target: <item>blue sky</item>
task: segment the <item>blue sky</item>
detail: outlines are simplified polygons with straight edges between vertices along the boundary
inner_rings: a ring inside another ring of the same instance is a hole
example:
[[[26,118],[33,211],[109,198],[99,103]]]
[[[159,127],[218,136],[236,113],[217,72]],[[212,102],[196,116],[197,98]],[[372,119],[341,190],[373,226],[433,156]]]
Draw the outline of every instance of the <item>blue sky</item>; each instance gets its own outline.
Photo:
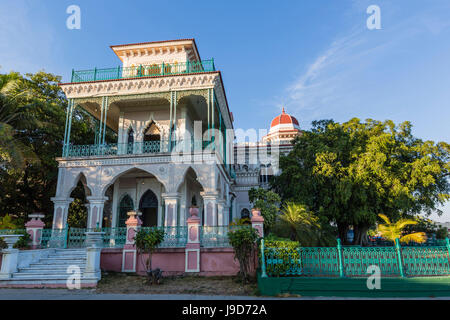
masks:
[[[234,114],[236,128],[268,128],[270,121],[285,106],[287,112],[296,116],[303,128],[309,128],[312,120],[331,118],[337,121],[345,121],[353,117],[413,122],[415,135],[424,139],[450,141],[450,18],[450,4],[449,0],[343,1],[324,0],[320,1],[173,1],[3,0],[0,4],[0,71],[34,72],[41,69],[63,76],[63,81],[68,81],[72,68],[85,69],[117,66],[120,62],[108,46],[115,44],[195,37],[202,59],[214,57],[217,68],[222,71],[230,107]],[[66,29],[66,8],[73,4],[81,7],[81,30]],[[368,30],[366,26],[367,8],[372,3],[381,8],[381,30]],[[450,221],[450,205],[446,206],[442,221]]]

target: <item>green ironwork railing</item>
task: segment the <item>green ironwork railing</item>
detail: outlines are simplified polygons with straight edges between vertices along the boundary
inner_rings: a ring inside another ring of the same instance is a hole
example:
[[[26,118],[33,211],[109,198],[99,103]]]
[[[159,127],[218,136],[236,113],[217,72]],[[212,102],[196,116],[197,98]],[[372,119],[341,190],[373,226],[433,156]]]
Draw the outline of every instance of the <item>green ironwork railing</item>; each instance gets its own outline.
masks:
[[[41,247],[44,248],[67,248],[67,245],[68,229],[66,228],[62,229],[43,229],[41,235]]]
[[[26,229],[1,229],[0,231],[0,235],[13,235],[22,234],[26,233]]]
[[[153,229],[157,229],[164,230],[164,241],[157,247],[161,248],[180,247],[185,247],[187,242],[187,226],[167,226],[163,227],[142,227],[142,230],[149,231]]]
[[[358,277],[367,276],[367,270],[370,265],[375,265],[379,267],[382,276],[397,277],[410,276],[437,276],[450,275],[450,259],[449,255],[450,243],[446,238],[446,245],[430,247],[410,246],[401,247],[398,241],[392,247],[376,247],[342,246],[338,240],[338,247],[300,247],[294,250],[288,250],[284,248],[270,248],[264,247],[264,239],[261,244],[262,269],[265,275],[272,276],[314,276],[319,277],[323,276],[338,277]]]
[[[192,140],[178,140],[170,142],[169,140],[160,140],[158,141],[149,141],[129,143],[117,143],[98,145],[70,145],[63,149],[63,157],[78,157],[101,156],[108,156],[132,154],[148,154],[172,152],[186,152],[206,150],[214,151],[215,150],[221,151],[221,148],[217,147],[215,143],[210,141]]]
[[[72,83],[92,81],[110,80],[132,78],[146,77],[183,74],[206,72],[215,71],[214,59],[208,60],[177,63],[167,63],[147,65],[141,65],[129,67],[106,68],[100,69],[95,68],[90,70],[81,70],[77,71],[73,70],[71,80]]]
[[[252,226],[200,226],[200,242],[201,246],[206,247],[231,247],[228,237],[228,232],[240,228],[249,228]]]

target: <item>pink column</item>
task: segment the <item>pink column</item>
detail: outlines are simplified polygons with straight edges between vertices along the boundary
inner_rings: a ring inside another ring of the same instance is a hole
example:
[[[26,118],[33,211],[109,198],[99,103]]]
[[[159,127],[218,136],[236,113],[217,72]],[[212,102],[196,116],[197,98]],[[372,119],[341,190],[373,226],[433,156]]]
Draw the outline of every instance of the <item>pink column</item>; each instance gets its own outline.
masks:
[[[30,234],[31,240],[31,248],[34,249],[40,247],[41,238],[42,232],[43,227],[44,229],[45,223],[40,219],[44,218],[44,214],[38,213],[34,213],[29,215],[29,218],[32,218],[25,225],[27,233]]]
[[[200,219],[198,216],[199,211],[197,207],[191,207],[189,210],[190,216],[187,220],[188,235],[187,242],[185,250],[185,272],[200,272]]]
[[[123,251],[122,256],[122,272],[136,272],[136,264],[137,252],[134,238],[136,234],[139,230],[142,223],[140,219],[137,215],[135,211],[131,211],[127,213],[129,217],[126,222],[127,230],[126,236],[126,240]]]
[[[260,209],[254,208],[250,211],[252,211],[251,223],[253,228],[255,228],[258,232],[260,236],[260,237],[264,237],[264,228],[263,230],[264,219],[261,215]]]

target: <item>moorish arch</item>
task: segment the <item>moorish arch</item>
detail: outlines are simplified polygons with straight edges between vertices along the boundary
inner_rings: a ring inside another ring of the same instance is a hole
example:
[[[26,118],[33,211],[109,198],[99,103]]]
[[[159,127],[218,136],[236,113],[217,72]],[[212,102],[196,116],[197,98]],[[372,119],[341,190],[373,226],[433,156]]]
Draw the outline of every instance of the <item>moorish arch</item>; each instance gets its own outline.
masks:
[[[139,210],[141,213],[142,227],[153,227],[157,226],[158,222],[158,207],[159,205],[158,198],[154,192],[151,189],[147,189],[143,194],[140,199],[139,204]]]
[[[104,181],[103,180],[101,191],[102,189],[101,195],[104,196],[106,191],[108,187],[112,185],[121,177],[126,174],[134,172],[139,172],[147,174],[150,176],[155,178],[163,187],[163,188],[167,190],[168,182],[167,170],[164,166],[144,165],[139,166],[127,167],[121,167],[123,166],[108,169],[108,172],[104,173],[109,177]]]

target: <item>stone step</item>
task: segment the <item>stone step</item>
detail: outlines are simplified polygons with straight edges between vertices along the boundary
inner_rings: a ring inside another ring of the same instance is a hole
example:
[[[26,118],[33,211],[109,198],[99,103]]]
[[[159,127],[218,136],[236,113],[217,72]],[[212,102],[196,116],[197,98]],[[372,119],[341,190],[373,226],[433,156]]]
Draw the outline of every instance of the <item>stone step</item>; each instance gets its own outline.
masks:
[[[7,288],[67,288],[67,279],[63,279],[59,280],[55,279],[46,280],[40,279],[36,280],[24,279],[13,279],[7,280],[0,281],[0,287]],[[90,288],[95,287],[97,283],[97,279],[90,279],[82,278],[80,282],[81,287]]]
[[[41,266],[35,266],[20,268],[18,269],[19,273],[30,273],[49,272],[65,272],[69,269],[67,268],[71,265],[51,266],[39,265]],[[81,272],[83,272],[86,266],[84,265],[79,265]]]
[[[73,274],[61,273],[13,273],[12,275],[12,279],[19,279],[40,280],[61,280],[66,279],[66,280],[71,276],[73,276]]]
[[[85,253],[84,255],[50,255],[47,257],[41,259],[85,259],[87,257]]]
[[[47,259],[43,259],[39,261],[38,264],[61,264],[82,264],[86,263],[86,259]]]

